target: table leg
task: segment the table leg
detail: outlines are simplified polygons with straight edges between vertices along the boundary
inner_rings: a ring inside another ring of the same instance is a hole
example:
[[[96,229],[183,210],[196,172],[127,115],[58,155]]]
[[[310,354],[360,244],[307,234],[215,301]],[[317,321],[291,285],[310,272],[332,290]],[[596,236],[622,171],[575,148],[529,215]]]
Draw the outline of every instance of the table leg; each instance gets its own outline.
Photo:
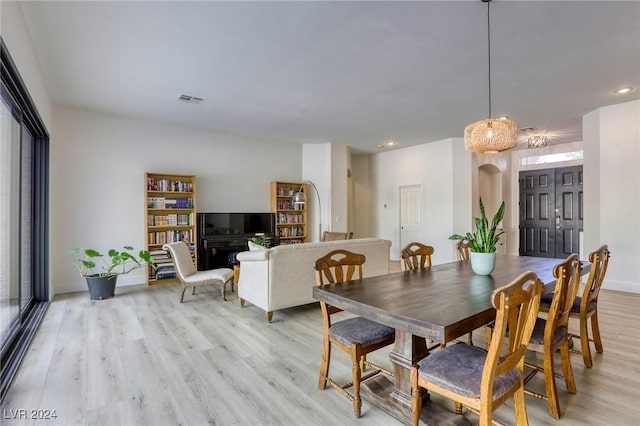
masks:
[[[361,388],[362,395],[379,407],[400,420],[406,422],[411,419],[411,398],[410,369],[413,364],[428,355],[425,339],[402,330],[397,329],[394,346],[389,358],[394,366],[394,381],[383,375],[378,375],[373,378],[362,383]],[[429,394],[423,390],[423,407],[421,417],[427,424],[469,425],[465,418],[443,409],[429,401]]]

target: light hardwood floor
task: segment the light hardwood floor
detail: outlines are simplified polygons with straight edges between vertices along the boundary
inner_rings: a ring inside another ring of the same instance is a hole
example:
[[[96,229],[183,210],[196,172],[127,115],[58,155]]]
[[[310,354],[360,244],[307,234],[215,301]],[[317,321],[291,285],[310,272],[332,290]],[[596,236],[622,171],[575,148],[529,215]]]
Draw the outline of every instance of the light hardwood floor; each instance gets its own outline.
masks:
[[[137,286],[118,288],[114,299],[91,302],[85,292],[60,295],[51,303],[45,319],[2,405],[2,425],[43,424],[80,425],[299,425],[398,425],[403,424],[365,400],[362,419],[353,418],[351,403],[332,389],[318,390],[317,381],[322,343],[320,310],[316,304],[276,312],[272,324],[265,321],[264,312],[250,305],[240,308],[235,294],[229,294],[227,302],[222,301],[218,287],[202,288],[196,296],[186,295],[184,304],[179,304],[179,284],[168,284],[154,287]],[[568,396],[562,383],[558,383],[563,417],[559,422],[548,416],[546,402],[527,396],[529,420],[531,425],[612,425],[638,425],[640,420],[640,295],[603,291],[600,300],[600,320],[605,352],[595,355],[593,369],[585,369],[580,355],[571,355],[579,393]],[[350,381],[350,362],[341,351],[334,351],[331,368],[334,375]],[[48,421],[12,420],[20,408],[31,418],[32,410],[55,410],[57,418]],[[496,412],[496,418],[507,424],[515,424],[510,401]],[[369,357],[389,367],[388,348]],[[530,383],[538,390],[543,390],[543,376],[539,375]],[[475,344],[484,344],[483,331],[478,329],[474,335]],[[452,403],[433,395],[432,399],[453,411]],[[466,418],[476,422],[475,414],[465,413]]]

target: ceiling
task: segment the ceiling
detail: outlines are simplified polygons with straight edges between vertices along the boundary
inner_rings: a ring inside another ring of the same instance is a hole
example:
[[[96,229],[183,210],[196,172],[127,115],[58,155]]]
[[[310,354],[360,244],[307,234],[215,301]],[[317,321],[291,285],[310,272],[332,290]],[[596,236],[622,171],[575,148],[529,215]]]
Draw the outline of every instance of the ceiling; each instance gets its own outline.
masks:
[[[479,1],[368,2],[88,2],[32,1],[20,3],[54,104],[180,124],[268,142],[317,143],[333,142],[350,146],[358,152],[380,152],[376,146],[394,140],[399,148],[463,135],[464,125],[488,117],[487,4]],[[600,107],[640,99],[640,2],[586,1],[495,1],[491,3],[492,117],[509,116],[522,128],[536,129],[520,132],[521,142],[533,133],[547,133],[551,144],[582,140],[582,116]],[[182,93],[206,99],[199,105],[176,101]],[[636,89],[625,95],[614,94],[614,89],[630,85]]]

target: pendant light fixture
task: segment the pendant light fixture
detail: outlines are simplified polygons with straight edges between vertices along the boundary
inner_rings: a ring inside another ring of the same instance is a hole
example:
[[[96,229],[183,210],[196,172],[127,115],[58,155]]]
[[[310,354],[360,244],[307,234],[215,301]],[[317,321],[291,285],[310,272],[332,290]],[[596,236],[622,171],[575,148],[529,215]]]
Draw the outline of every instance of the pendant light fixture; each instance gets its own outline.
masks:
[[[488,77],[489,111],[489,118],[472,123],[465,127],[464,134],[465,149],[472,152],[487,154],[491,154],[510,149],[516,146],[518,141],[518,131],[516,122],[507,118],[503,118],[495,119],[491,118],[491,50],[490,27],[490,4],[491,0],[480,0],[487,3],[487,29],[488,51]]]

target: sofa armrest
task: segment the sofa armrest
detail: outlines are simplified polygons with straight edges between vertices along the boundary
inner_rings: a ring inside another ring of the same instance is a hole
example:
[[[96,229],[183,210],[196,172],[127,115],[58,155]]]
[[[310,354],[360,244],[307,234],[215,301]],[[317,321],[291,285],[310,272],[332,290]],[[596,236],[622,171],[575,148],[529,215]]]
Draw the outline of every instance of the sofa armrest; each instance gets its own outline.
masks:
[[[266,249],[265,250],[245,251],[241,252],[237,254],[237,260],[241,262],[260,261],[268,260],[269,256],[270,250]]]

